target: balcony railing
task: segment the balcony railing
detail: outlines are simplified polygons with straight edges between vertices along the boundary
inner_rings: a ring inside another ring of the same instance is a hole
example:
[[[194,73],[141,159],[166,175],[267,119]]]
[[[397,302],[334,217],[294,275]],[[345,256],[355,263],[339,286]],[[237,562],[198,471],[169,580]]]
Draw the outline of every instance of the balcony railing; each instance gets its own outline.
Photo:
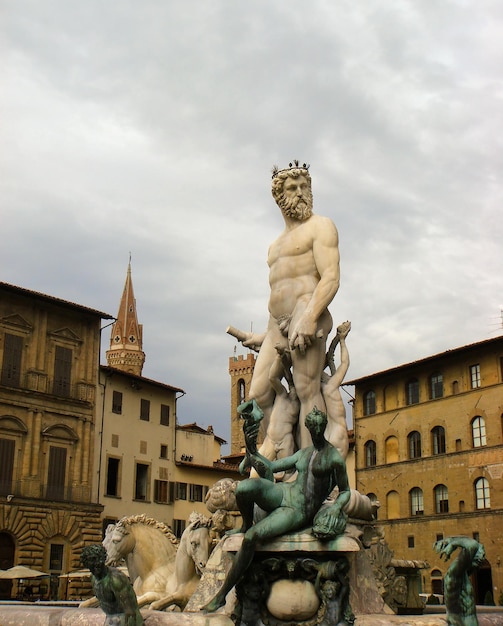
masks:
[[[95,402],[96,389],[94,384],[83,382],[79,382],[67,385],[55,384],[54,380],[50,378],[44,373],[33,371],[28,371],[21,379],[18,385],[12,385],[13,388],[38,392],[65,398],[93,403]]]

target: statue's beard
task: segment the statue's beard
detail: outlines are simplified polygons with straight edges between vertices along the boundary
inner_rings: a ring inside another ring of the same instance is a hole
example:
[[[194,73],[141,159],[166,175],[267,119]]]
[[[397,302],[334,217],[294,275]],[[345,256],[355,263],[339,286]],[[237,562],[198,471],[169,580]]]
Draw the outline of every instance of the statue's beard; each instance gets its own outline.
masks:
[[[310,193],[304,195],[301,197],[296,196],[290,199],[286,198],[283,194],[278,203],[284,215],[288,217],[303,221],[312,216],[312,197]]]

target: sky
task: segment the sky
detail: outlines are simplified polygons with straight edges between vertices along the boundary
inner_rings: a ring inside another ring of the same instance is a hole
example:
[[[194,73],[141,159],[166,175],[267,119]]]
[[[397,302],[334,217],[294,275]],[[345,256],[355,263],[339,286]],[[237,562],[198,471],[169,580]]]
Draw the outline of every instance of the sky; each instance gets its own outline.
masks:
[[[0,280],[117,315],[130,253],[132,275],[146,358],[142,375],[183,389],[187,394],[178,401],[178,422],[213,426],[217,435],[230,440],[230,396],[229,357],[248,352],[225,332],[228,325],[259,332],[265,328],[268,316],[267,246],[283,231],[283,219],[270,193],[271,166],[286,167],[294,158],[311,164],[315,213],[332,218],[340,234],[341,286],[330,308],[335,324],[351,319],[352,329],[347,341],[351,362],[348,380],[502,334],[503,226],[500,203],[503,193],[503,5],[499,0],[341,1],[325,0],[186,1],[3,0],[0,6],[0,221],[1,227]],[[110,337],[108,328],[104,334],[102,364]]]

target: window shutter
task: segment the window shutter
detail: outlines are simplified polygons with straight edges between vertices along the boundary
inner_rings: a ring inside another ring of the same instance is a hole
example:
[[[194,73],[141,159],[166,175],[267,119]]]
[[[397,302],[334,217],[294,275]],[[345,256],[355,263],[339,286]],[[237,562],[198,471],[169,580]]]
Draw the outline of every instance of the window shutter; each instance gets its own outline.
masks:
[[[7,386],[20,387],[21,361],[23,344],[23,340],[21,336],[6,333],[4,336],[4,352],[1,379],[1,383]]]

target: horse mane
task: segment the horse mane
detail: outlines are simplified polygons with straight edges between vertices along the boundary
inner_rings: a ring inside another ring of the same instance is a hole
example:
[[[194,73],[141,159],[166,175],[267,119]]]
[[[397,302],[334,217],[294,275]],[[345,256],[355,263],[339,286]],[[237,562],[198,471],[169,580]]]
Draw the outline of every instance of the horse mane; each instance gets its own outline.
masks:
[[[136,524],[141,524],[146,526],[150,526],[166,535],[170,542],[174,545],[178,545],[178,540],[170,527],[164,523],[154,519],[144,514],[138,514],[136,515],[126,516],[120,519],[117,523],[115,529],[120,532],[127,533],[126,526],[130,526]]]
[[[191,529],[195,529],[205,527],[210,528],[212,524],[212,519],[204,515],[204,514],[193,511],[190,515],[188,519],[188,526],[191,526]]]

